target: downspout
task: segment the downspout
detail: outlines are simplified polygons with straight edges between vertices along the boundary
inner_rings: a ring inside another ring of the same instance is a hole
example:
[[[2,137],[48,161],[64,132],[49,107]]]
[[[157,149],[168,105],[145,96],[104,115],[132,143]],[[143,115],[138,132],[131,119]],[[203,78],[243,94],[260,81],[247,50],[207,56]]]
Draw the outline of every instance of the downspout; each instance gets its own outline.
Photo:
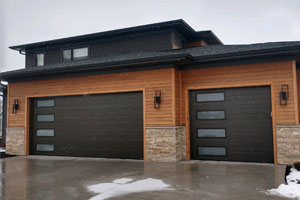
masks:
[[[7,87],[4,85],[0,83],[0,89],[1,89],[3,94],[2,95],[0,94],[3,98],[1,99],[3,99],[2,106],[2,135],[0,145],[0,147],[5,147],[6,135],[6,125],[7,119],[6,121],[7,113]]]

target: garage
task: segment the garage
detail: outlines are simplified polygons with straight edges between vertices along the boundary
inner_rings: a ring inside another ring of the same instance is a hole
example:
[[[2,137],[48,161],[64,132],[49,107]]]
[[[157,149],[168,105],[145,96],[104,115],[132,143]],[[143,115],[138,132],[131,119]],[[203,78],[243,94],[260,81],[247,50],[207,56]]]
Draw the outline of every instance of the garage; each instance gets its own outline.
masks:
[[[129,93],[117,93],[88,95],[68,96],[41,98],[37,98],[31,99],[31,123],[30,153],[34,155],[76,156],[87,157],[115,158],[130,159],[143,159],[143,96],[142,92],[131,92]]]
[[[258,162],[274,163],[273,152],[273,141],[271,107],[271,98],[270,87],[244,87],[242,88],[234,88],[190,91],[189,95],[190,115],[191,156],[192,159],[206,160],[229,161]]]

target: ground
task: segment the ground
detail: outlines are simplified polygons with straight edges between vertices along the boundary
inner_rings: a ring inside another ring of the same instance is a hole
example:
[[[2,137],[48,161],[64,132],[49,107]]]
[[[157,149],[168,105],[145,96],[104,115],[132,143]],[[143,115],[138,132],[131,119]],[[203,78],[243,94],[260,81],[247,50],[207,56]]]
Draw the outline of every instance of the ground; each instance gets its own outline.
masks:
[[[13,200],[35,200],[40,199],[44,200],[79,199],[103,199],[105,195],[89,191],[94,185],[102,184],[99,186],[115,186],[112,184],[132,184],[131,190],[134,192],[137,185],[142,184],[148,188],[147,184],[153,183],[156,187],[163,186],[157,191],[147,191],[127,194],[110,198],[126,200],[157,199],[187,200],[191,199],[204,200],[231,200],[235,199],[252,200],[284,199],[279,197],[267,195],[266,190],[277,187],[284,182],[285,165],[242,163],[216,162],[191,161],[187,161],[176,163],[149,163],[141,161],[85,158],[45,157],[47,156],[30,156],[24,157],[20,157],[13,157],[4,159],[0,159],[1,180],[0,184],[1,190],[1,194],[0,199]],[[116,192],[109,191],[115,194]],[[125,188],[128,186],[121,186]]]

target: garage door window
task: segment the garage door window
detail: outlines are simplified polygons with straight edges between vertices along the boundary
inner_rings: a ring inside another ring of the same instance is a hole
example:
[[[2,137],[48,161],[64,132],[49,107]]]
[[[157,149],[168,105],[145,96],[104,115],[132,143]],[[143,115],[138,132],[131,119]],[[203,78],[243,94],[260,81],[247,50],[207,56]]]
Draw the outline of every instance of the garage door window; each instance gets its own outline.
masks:
[[[210,120],[221,119],[225,119],[225,111],[197,111],[197,120]]]
[[[226,148],[224,147],[198,147],[198,155],[203,156],[226,156]]]
[[[202,129],[198,128],[197,131],[197,137],[200,138],[225,138],[226,136],[226,130],[224,129]]]
[[[36,136],[44,136],[49,137],[54,136],[54,130],[52,129],[40,129],[36,130]]]
[[[48,99],[46,100],[37,100],[37,105],[38,109],[40,107],[54,107],[54,99]]]
[[[205,93],[201,94],[196,94],[196,100],[198,103],[201,102],[211,102],[224,101],[224,93]]]
[[[53,152],[54,150],[54,144],[37,144],[36,146],[36,150],[39,151],[49,152]]]
[[[54,114],[50,114],[48,115],[37,115],[37,122],[54,122]]]

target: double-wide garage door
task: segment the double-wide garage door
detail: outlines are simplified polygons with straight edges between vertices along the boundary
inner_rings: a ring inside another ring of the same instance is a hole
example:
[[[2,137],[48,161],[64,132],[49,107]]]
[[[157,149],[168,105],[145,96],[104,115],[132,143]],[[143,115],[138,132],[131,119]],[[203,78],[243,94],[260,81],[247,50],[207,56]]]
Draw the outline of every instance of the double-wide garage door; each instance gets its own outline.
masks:
[[[192,159],[211,160],[239,161],[262,162],[273,162],[273,142],[272,129],[270,91],[270,87],[249,87],[245,88],[236,88],[209,90],[192,91],[189,93],[190,107],[191,155]]]
[[[31,111],[31,154],[44,155],[77,156],[116,158],[143,159],[143,97],[141,92],[134,92],[132,93],[116,93],[110,94],[88,95],[32,99]]]

